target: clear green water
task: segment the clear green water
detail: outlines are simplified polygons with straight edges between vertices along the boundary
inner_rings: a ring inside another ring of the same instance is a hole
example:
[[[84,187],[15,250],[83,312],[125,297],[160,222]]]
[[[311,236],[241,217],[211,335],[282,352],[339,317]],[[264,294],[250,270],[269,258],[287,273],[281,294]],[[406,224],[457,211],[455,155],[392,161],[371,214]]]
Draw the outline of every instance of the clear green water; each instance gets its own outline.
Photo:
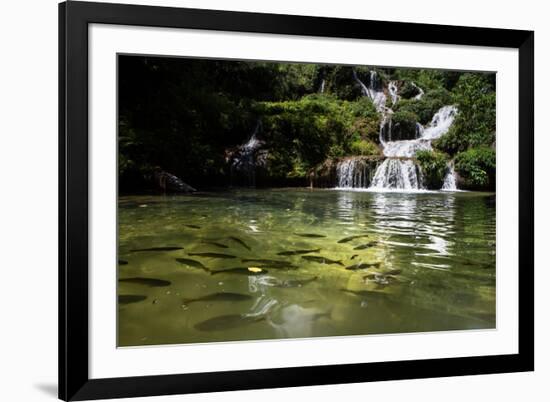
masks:
[[[238,190],[187,196],[125,196],[119,198],[119,258],[128,263],[118,266],[118,341],[121,346],[350,335],[495,328],[495,194],[469,193],[376,193],[329,190],[278,189],[274,190]],[[295,256],[277,255],[280,251],[321,249],[304,256],[321,256],[344,264],[325,264]],[[241,262],[248,258],[279,260],[292,264],[290,269],[259,262]],[[232,255],[239,258],[223,259],[187,255],[195,252],[208,252]],[[193,259],[204,265],[207,270],[178,263],[175,258]],[[153,247],[184,247],[182,251],[129,251]],[[149,278],[163,280],[150,283],[119,281],[128,278]],[[363,269],[352,271],[344,267],[364,262]],[[222,273],[210,272],[237,267],[245,269]],[[345,242],[338,241],[353,235],[365,236]],[[190,300],[220,293],[209,300]],[[325,237],[303,237],[298,234],[317,234]],[[229,236],[243,241],[249,250]],[[365,249],[353,249],[366,243]]]

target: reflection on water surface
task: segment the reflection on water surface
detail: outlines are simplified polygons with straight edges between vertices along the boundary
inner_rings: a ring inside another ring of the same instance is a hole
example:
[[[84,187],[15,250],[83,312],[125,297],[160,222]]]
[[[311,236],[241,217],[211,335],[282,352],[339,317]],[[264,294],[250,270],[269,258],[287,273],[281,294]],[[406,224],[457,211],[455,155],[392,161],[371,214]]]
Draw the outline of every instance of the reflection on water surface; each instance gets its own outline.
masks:
[[[118,338],[119,346],[410,332],[488,328],[495,328],[495,194],[467,193],[387,193],[292,189],[272,190],[236,190],[188,196],[124,196],[119,198],[119,284]]]

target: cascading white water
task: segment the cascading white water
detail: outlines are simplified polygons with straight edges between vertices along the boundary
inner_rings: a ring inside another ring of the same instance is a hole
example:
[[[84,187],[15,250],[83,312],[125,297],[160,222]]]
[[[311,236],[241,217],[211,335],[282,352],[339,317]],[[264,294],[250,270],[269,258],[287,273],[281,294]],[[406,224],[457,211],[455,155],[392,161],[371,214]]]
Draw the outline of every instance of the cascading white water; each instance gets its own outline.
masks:
[[[388,91],[390,95],[392,103],[392,106],[399,100],[398,89],[397,85],[395,81],[390,81],[388,84]]]
[[[428,127],[424,130],[421,137],[427,140],[432,140],[436,139],[440,137],[448,131],[452,124],[455,116],[457,112],[457,107],[450,105],[441,108],[433,117]]]
[[[416,139],[412,140],[391,141],[391,119],[385,129],[390,131],[387,135],[387,141],[382,141],[383,136],[381,133],[381,141],[386,159],[377,168],[369,188],[375,190],[418,190],[423,188],[422,175],[412,159],[418,150],[432,150],[431,142],[446,133],[451,126],[457,111],[456,106],[444,106],[434,115],[429,125],[425,128],[417,122]],[[358,159],[350,158],[340,162],[337,167],[338,188],[368,188],[368,170],[364,163],[360,164]],[[450,190],[456,189],[454,170],[445,177],[444,190]]]
[[[414,162],[410,159],[401,159],[403,158],[413,158],[418,150],[431,150],[431,141],[440,137],[449,130],[457,111],[456,106],[444,106],[434,115],[429,125],[425,129],[417,122],[416,134],[417,138],[414,140],[390,141],[383,144],[384,148],[383,152],[387,158],[378,168],[373,179],[371,187],[373,189],[415,190],[423,188],[421,175]],[[449,178],[449,186],[453,185]]]
[[[424,94],[424,91],[413,82],[411,82],[412,86],[416,88],[418,90],[418,94],[417,95],[413,97],[413,99],[418,100],[422,98]]]
[[[403,157],[410,158],[414,156],[418,150],[431,150],[431,141],[440,137],[448,131],[454,120],[457,110],[455,106],[443,106],[434,116],[429,124],[425,129],[418,121],[416,124],[416,140],[411,140],[391,141],[391,136],[389,141],[383,143],[384,148],[383,151],[385,157]]]
[[[379,137],[385,159],[378,167],[370,184],[369,181],[369,171],[365,163],[355,158],[348,158],[339,162],[336,169],[338,188],[370,188],[374,190],[417,190],[423,188],[422,177],[420,170],[412,159],[419,150],[432,150],[431,142],[446,133],[452,124],[457,111],[456,107],[451,105],[445,106],[437,111],[429,124],[425,128],[417,121],[416,126],[415,139],[392,141],[392,110],[386,106],[386,91],[391,98],[392,106],[399,100],[398,87],[396,81],[389,81],[385,92],[376,71],[370,71],[368,86],[358,77],[357,72],[353,69],[353,77],[360,86],[363,94],[371,99],[377,110],[381,115],[380,133]],[[449,172],[445,178],[444,189],[449,190],[456,189],[454,170],[449,167]],[[410,83],[419,91],[413,99],[418,100],[423,97],[424,91],[413,82]],[[402,138],[402,134],[396,136]]]
[[[247,142],[241,146],[241,148],[242,154],[247,156],[252,152],[258,148],[261,143],[257,138],[258,125],[257,127]]]
[[[259,140],[257,136],[261,128],[261,120],[258,120],[254,130],[247,142],[238,147],[232,156],[231,167],[231,171],[236,170],[245,173],[248,178],[249,185],[255,186],[255,171],[257,166],[265,163],[264,158],[260,157],[263,155],[258,155],[259,150],[263,144],[263,141]]]
[[[362,89],[363,95],[369,97],[372,101],[375,107],[378,112],[384,112],[385,108],[386,100],[386,95],[383,89],[380,84],[376,71],[370,71],[369,82],[368,86],[363,83],[359,78],[356,73],[355,69],[352,69],[354,78],[358,83]]]
[[[364,188],[368,186],[369,177],[367,168],[365,164],[362,160],[355,158],[348,158],[338,163],[336,170],[338,182],[338,187],[343,188]]]
[[[416,137],[417,139],[421,137],[423,137],[422,136],[424,132],[424,127],[418,122],[416,122]]]
[[[457,190],[456,183],[456,175],[454,169],[454,164],[450,163],[445,177],[443,185],[441,189],[444,191],[455,191]]]
[[[404,160],[393,158],[387,158],[377,169],[370,188],[380,190],[385,189],[419,190],[422,186],[421,177],[417,169],[417,167],[411,159]]]

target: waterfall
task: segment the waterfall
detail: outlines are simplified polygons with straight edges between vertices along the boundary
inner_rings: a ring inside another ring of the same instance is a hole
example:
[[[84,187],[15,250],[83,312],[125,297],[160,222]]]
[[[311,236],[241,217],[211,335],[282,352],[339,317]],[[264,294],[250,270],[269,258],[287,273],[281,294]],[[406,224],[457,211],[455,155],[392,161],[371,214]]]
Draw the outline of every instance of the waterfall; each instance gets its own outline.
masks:
[[[385,189],[417,190],[422,188],[422,181],[420,173],[416,165],[411,159],[403,160],[395,158],[387,158],[377,169],[370,188],[378,190]]]
[[[439,138],[448,131],[454,120],[454,118],[457,112],[457,107],[450,105],[441,108],[433,117],[428,127],[423,131],[422,138],[429,140],[433,140]]]
[[[392,107],[398,101],[399,97],[397,93],[398,91],[397,85],[395,81],[390,81],[388,84],[388,91],[390,95],[392,103]]]
[[[412,140],[390,141],[383,144],[384,148],[384,154],[387,158],[378,168],[373,179],[371,189],[412,190],[423,189],[422,178],[420,172],[413,160],[404,158],[413,158],[418,150],[431,150],[431,141],[440,137],[449,130],[457,111],[456,106],[444,106],[436,112],[428,126],[425,129],[420,123],[416,123],[416,139]],[[449,186],[451,186],[451,177],[454,181],[454,174],[449,176]]]
[[[323,94],[325,89],[325,79],[322,79],[319,90],[319,93]]]
[[[385,108],[386,100],[386,95],[381,85],[376,71],[370,71],[369,78],[369,86],[365,85],[359,78],[355,69],[352,69],[354,79],[360,86],[362,90],[363,95],[369,97],[372,101],[376,108],[377,112],[384,112]]]
[[[244,173],[247,178],[249,185],[254,186],[255,184],[256,167],[264,164],[265,155],[260,155],[259,151],[264,142],[260,140],[256,137],[261,129],[261,120],[258,121],[252,133],[247,142],[239,146],[231,155],[231,172],[238,171]]]
[[[418,122],[416,122],[416,137],[417,139],[421,137],[423,137],[422,136],[424,132],[424,127]]]
[[[446,174],[442,188],[443,191],[455,191],[457,190],[456,183],[456,175],[454,169],[454,165],[453,163],[449,163],[448,169]]]
[[[261,126],[261,122],[259,120],[252,134],[247,142],[241,146],[241,155],[244,157],[250,157],[252,152],[254,152],[261,144],[261,142],[257,139],[257,135],[259,130]]]
[[[410,158],[414,157],[417,151],[422,150],[431,150],[431,141],[440,137],[448,131],[453,121],[457,111],[456,106],[443,106],[434,116],[429,124],[425,129],[418,121],[416,124],[416,139],[412,140],[391,141],[391,133],[389,136],[389,140],[383,144],[384,148],[384,156],[389,157],[401,157]]]
[[[368,187],[369,177],[369,173],[366,164],[359,158],[350,158],[339,162],[336,168],[337,179],[339,188],[363,188]]]
[[[418,90],[418,94],[412,99],[418,100],[422,98],[424,94],[424,91],[413,82],[410,84]]]
[[[403,131],[394,133],[394,137],[399,140],[392,141],[392,118],[393,110],[385,106],[388,93],[393,107],[399,100],[397,81],[388,81],[386,89],[381,84],[377,71],[370,70],[367,84],[360,79],[356,70],[352,68],[353,78],[361,88],[363,95],[370,98],[381,117],[379,139],[383,149],[383,153],[386,158],[376,169],[371,181],[370,167],[359,157],[348,158],[339,162],[336,168],[337,184],[339,188],[368,188],[374,190],[419,190],[424,188],[422,174],[414,160],[416,153],[421,150],[432,150],[431,142],[440,137],[448,131],[454,120],[457,110],[456,106],[450,105],[444,106],[437,111],[430,122],[426,127],[417,122],[413,139],[408,135],[403,136]],[[442,189],[447,190],[456,189],[454,169],[450,166]],[[413,99],[418,100],[424,96],[424,91],[412,81],[411,84],[419,91]]]
[[[446,133],[453,123],[457,110],[455,106],[449,105],[441,108],[437,111],[428,125],[424,128],[420,123],[416,123],[416,139],[392,141],[391,134],[391,109],[384,116],[384,122],[381,128],[380,140],[383,147],[383,153],[386,158],[377,168],[371,182],[369,183],[369,172],[365,165],[360,158],[348,158],[338,163],[336,171],[339,188],[368,188],[374,190],[420,190],[424,188],[422,176],[420,171],[413,159],[418,150],[432,150],[431,142]],[[454,170],[450,166],[443,189],[448,190],[456,189]]]

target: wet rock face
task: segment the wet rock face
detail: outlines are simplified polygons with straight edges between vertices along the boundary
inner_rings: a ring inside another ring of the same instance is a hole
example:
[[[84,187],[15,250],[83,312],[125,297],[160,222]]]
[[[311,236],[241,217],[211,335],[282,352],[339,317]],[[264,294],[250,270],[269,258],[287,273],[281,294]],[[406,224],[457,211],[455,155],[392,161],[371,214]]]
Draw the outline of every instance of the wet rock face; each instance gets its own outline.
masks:
[[[314,169],[310,174],[310,186],[313,187],[325,188],[336,187],[337,183],[337,162],[333,159],[328,159],[320,165],[314,168]]]
[[[191,193],[196,192],[196,189],[185,183],[181,179],[176,176],[165,171],[159,168],[154,170],[152,176],[152,180],[156,188],[161,191],[166,192],[187,193]]]
[[[310,175],[310,186],[315,187],[325,188],[336,187],[368,188],[371,183],[377,168],[383,158],[374,156],[367,157],[365,156],[355,156],[339,159],[328,159],[312,171]]]

